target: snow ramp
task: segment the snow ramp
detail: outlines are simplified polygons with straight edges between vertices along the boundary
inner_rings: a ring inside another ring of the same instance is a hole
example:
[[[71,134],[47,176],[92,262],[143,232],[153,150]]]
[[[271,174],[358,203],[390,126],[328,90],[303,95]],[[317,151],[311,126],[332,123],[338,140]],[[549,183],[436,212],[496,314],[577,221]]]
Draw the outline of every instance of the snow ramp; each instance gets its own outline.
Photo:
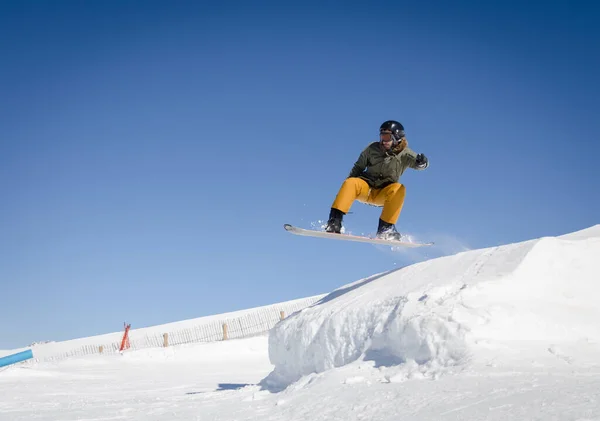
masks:
[[[511,344],[540,341],[554,343],[580,341],[595,342],[600,340],[600,307],[598,301],[600,286],[600,224],[585,230],[559,237],[548,237],[496,247],[470,251],[423,262],[360,280],[335,290],[316,303],[288,317],[271,330],[269,338],[269,356],[274,369],[262,384],[272,390],[281,390],[304,376],[343,366],[358,360],[371,361],[377,366],[391,366],[407,364],[430,367],[454,367],[467,364],[482,350],[497,347],[510,348]]]

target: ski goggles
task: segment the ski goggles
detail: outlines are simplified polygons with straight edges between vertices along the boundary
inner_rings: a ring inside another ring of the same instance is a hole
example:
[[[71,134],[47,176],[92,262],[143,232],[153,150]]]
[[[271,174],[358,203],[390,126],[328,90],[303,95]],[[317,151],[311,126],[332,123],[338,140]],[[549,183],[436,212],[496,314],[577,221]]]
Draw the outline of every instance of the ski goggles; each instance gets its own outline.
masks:
[[[382,140],[391,140],[395,138],[398,140],[401,138],[405,137],[405,133],[403,130],[399,130],[394,137],[391,131],[385,130],[380,130],[380,135]]]

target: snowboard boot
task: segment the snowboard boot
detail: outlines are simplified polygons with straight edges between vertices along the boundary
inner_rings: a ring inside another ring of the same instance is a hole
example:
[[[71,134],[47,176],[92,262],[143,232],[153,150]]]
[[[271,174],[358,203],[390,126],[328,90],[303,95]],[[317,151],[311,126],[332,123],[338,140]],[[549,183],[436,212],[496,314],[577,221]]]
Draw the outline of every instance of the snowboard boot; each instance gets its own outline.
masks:
[[[394,224],[388,223],[379,218],[379,223],[376,237],[387,240],[392,240],[401,241],[401,235],[396,229]]]
[[[331,208],[329,219],[324,230],[329,233],[341,233],[342,223],[343,218],[344,214],[343,212],[335,208]]]

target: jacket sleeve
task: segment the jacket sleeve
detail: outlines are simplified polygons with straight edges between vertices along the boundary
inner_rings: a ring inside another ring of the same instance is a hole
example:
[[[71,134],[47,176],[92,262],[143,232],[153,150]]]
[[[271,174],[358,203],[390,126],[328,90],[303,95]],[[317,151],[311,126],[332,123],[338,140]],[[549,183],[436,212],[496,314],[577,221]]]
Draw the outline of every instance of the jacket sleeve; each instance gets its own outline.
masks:
[[[418,167],[416,163],[416,159],[417,155],[413,150],[407,147],[402,155],[401,159],[405,165],[413,169],[419,170],[423,170],[427,167]]]
[[[348,176],[349,177],[358,177],[366,168],[368,164],[368,155],[367,148],[366,147],[365,151],[364,149],[355,163]]]

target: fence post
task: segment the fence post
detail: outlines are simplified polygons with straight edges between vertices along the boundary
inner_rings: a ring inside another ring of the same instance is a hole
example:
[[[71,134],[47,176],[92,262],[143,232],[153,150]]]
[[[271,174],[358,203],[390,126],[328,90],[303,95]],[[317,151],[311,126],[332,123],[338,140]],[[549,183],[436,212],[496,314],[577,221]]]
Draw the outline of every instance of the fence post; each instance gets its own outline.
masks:
[[[223,340],[227,340],[228,338],[228,328],[226,323],[223,323]]]
[[[285,311],[281,310],[280,313],[280,320],[283,320],[285,317]]]
[[[163,347],[168,347],[168,333],[164,333],[163,338]]]
[[[128,334],[131,326],[131,324],[128,324],[124,323],[124,333],[119,351],[120,352],[130,348],[130,343]]]

